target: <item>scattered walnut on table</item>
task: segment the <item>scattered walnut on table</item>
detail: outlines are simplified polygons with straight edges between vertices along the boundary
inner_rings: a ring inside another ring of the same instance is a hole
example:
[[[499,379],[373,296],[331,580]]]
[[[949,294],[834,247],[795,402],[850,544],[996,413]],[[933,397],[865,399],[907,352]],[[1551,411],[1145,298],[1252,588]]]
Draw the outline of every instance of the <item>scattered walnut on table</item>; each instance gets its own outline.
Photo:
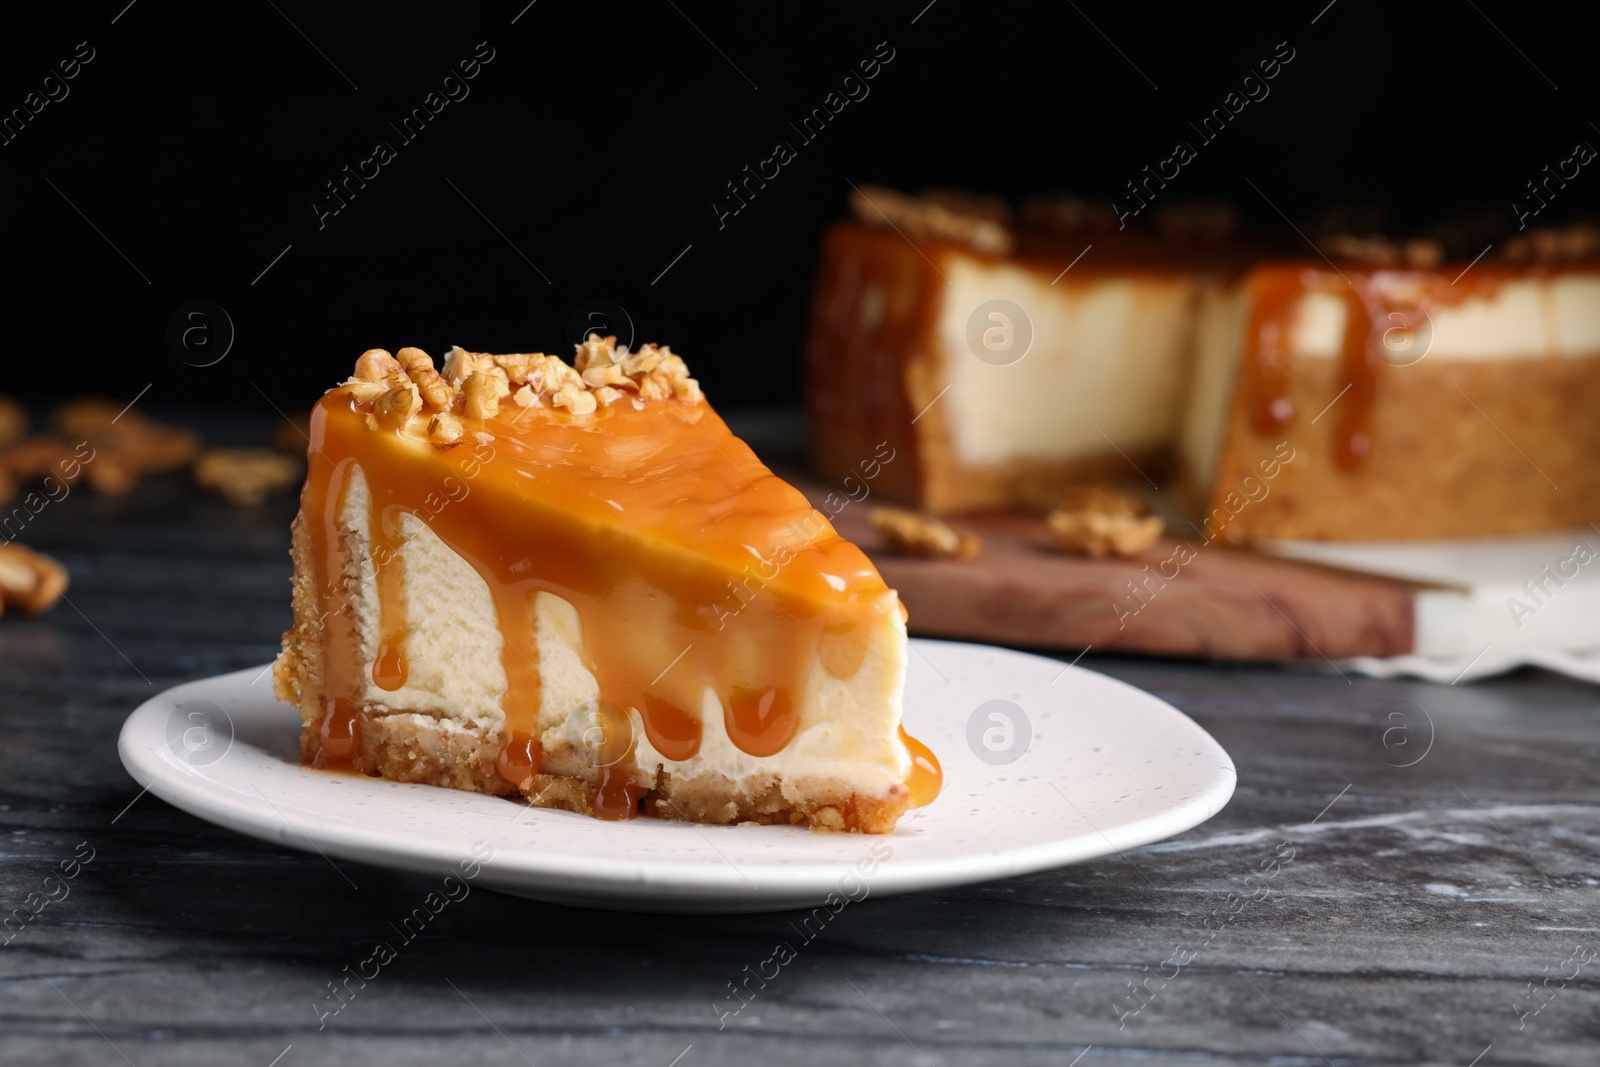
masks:
[[[1135,556],[1156,542],[1165,526],[1162,519],[1149,513],[1149,508],[1141,498],[1132,494],[1100,486],[1081,486],[1068,491],[1045,520],[1063,552],[1100,558],[1110,555]]]
[[[55,559],[16,543],[0,543],[0,608],[15,610],[31,615],[41,613],[54,606],[64,594],[68,584],[67,570]]]
[[[937,559],[968,559],[977,555],[981,548],[981,541],[977,536],[956,530],[940,520],[912,511],[894,508],[876,507],[869,512],[869,523],[894,552],[910,557]]]
[[[3,463],[8,472],[21,481],[31,482],[53,474],[69,482],[76,481],[81,474],[81,465],[72,465],[69,461],[77,458],[72,445],[62,438],[47,434],[28,437],[12,444],[3,454]]]
[[[195,465],[194,474],[197,484],[235,504],[252,505],[261,503],[272,493],[296,483],[300,477],[300,465],[296,460],[269,449],[253,448],[226,448],[207,451]]]
[[[88,442],[100,454],[108,452],[116,454],[140,473],[156,473],[181,469],[193,463],[202,449],[199,437],[190,431],[151,420],[136,409],[107,398],[87,397],[63,403],[52,415],[52,425],[58,434],[70,440]]]
[[[97,454],[92,462],[85,463],[82,468],[82,478],[98,493],[108,496],[121,496],[131,491],[137,482],[141,472],[135,461],[115,451],[106,451]]]

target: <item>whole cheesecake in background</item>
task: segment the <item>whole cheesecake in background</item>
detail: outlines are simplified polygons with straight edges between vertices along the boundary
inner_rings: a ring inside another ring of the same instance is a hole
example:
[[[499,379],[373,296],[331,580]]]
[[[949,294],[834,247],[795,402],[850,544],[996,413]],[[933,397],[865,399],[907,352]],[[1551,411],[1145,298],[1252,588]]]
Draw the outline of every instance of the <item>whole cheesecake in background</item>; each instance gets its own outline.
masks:
[[[899,726],[907,646],[902,606],[860,550],[841,539],[800,493],[769,472],[710,408],[679,356],[649,344],[634,354],[591,336],[572,365],[543,354],[488,355],[453,349],[441,373],[421,350],[368,351],[351,379],[322,398],[311,416],[308,477],[293,530],[294,620],[275,668],[276,693],[302,713],[302,762],[405,781],[526,797],[530,803],[619,820],[645,814],[709,823],[760,822],[881,833],[938,790],[937,762]]]
[[[866,187],[851,202],[857,216],[830,229],[824,244],[807,347],[807,402],[817,473],[838,480],[885,439],[909,458],[886,467],[875,483],[888,495],[935,513],[1048,507],[1065,487],[1085,481],[1171,481],[1201,537],[1238,543],[1273,538],[1364,540],[1459,538],[1580,527],[1600,517],[1600,278],[1600,242],[1583,227],[1502,242],[1491,256],[1447,262],[1436,244],[1333,236],[1309,257],[1235,234],[1214,214],[1176,213],[1145,233],[1074,201],[1034,202],[1015,220],[1001,203],[941,194],[914,197]]]

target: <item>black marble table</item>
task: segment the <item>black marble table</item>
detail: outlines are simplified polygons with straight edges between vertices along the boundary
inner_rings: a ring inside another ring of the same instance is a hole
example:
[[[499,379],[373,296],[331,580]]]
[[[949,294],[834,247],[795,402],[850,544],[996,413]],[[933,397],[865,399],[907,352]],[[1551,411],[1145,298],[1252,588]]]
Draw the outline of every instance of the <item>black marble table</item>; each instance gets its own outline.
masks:
[[[1227,747],[1239,769],[1238,793],[1223,812],[1191,833],[1123,856],[965,889],[861,901],[848,907],[736,1016],[725,1019],[730,985],[792,935],[787,914],[675,918],[567,909],[476,890],[446,911],[334,1017],[320,1015],[332,983],[433,887],[425,877],[347,864],[355,889],[318,856],[243,838],[142,795],[116,758],[117,729],[137,702],[178,682],[267,662],[288,619],[287,499],[245,510],[202,499],[174,478],[112,502],[79,490],[30,521],[23,540],[60,557],[72,571],[71,599],[42,619],[0,619],[0,827],[5,843],[0,900],[14,918],[0,941],[0,1064],[402,1064],[673,1065],[865,1062],[887,1064],[1451,1064],[1600,1064],[1600,690],[1537,672],[1459,687],[1344,678],[1327,671],[1086,657],[1082,665],[1128,680],[1183,709]]]

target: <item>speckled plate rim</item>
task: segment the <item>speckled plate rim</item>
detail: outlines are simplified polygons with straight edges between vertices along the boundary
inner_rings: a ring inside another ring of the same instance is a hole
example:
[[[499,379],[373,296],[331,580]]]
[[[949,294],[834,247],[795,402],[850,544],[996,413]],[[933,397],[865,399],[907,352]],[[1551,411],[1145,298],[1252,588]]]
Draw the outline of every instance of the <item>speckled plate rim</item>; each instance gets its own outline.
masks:
[[[1231,797],[1237,777],[1232,761],[1218,743],[1179,710],[1126,683],[1043,657],[991,646],[916,639],[907,671],[906,728],[930,745],[945,766],[945,790],[934,803],[905,817],[887,837],[815,834],[795,827],[707,827],[649,819],[608,823],[479,794],[312,771],[294,762],[300,720],[294,710],[273,697],[264,668],[254,668],[180,685],[143,702],[125,722],[118,745],[123,763],[136,782],[180,810],[241,833],[326,857],[444,875],[491,848],[494,855],[476,870],[476,884],[538,899],[589,906],[664,911],[741,912],[806,907],[834,899],[935,889],[1028,873],[1126,851],[1186,831],[1216,814]]]

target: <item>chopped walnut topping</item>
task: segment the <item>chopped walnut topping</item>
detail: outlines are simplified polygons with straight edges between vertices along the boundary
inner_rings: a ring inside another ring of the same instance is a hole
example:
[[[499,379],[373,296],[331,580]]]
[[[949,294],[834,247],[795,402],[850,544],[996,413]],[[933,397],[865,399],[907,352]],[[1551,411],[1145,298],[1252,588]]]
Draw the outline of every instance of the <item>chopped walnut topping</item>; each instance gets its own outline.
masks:
[[[607,386],[633,389],[638,387],[636,382],[629,378],[621,366],[615,363],[600,365],[592,365],[580,372],[584,381],[592,390]]]
[[[943,522],[916,512],[903,509],[876,507],[869,514],[870,525],[887,543],[892,550],[902,555],[920,558],[947,559],[968,559],[977,555],[981,547],[981,539],[969,533],[958,532]]]
[[[507,400],[519,408],[560,408],[573,415],[585,415],[626,398],[642,409],[641,401],[676,399],[695,404],[703,398],[684,361],[667,347],[648,344],[635,353],[615,344],[615,338],[591,334],[577,347],[575,365],[542,353],[485,354],[452,347],[446,358],[442,375],[434,367],[431,357],[418,348],[403,348],[393,357],[380,348],[367,351],[357,360],[356,373],[338,388],[358,403],[372,406],[372,424],[424,436],[442,448],[460,441],[459,418],[493,419]]]
[[[1082,486],[1068,491],[1047,518],[1047,524],[1064,552],[1101,558],[1108,555],[1133,556],[1153,545],[1161,534],[1164,524],[1160,517],[1151,515],[1145,502],[1135,495],[1099,486]]]
[[[593,394],[569,383],[560,387],[550,399],[553,406],[566,408],[574,414],[590,414],[597,408],[597,401]]]
[[[462,411],[467,417],[481,419],[491,418],[499,413],[500,387],[504,383],[503,379],[498,379],[485,368],[471,373],[461,386]],[[509,384],[505,388],[509,395]]]
[[[449,410],[454,399],[450,386],[439,374],[430,355],[420,349],[407,347],[400,349],[397,356],[407,375],[416,386],[423,403],[433,410],[440,411]]]
[[[446,411],[433,415],[428,424],[428,438],[436,445],[445,446],[457,443],[464,435],[464,427],[459,417]]]
[[[1432,239],[1410,239],[1398,240],[1376,235],[1362,237],[1349,234],[1336,234],[1322,239],[1321,248],[1332,257],[1348,259],[1375,266],[1401,266],[1426,269],[1440,265],[1444,259],[1443,245]]]
[[[987,254],[1006,255],[1014,245],[1009,224],[1010,214],[1002,201],[962,196],[940,191],[932,191],[921,196],[912,196],[879,185],[854,188],[850,198],[851,208],[861,221],[874,226],[892,226],[910,237],[938,238],[962,243]]]
[[[395,387],[400,380],[404,380],[402,375],[397,375],[391,378],[374,382],[369,382],[353,377],[340,388],[359,403],[368,404],[372,403]]]
[[[374,415],[380,425],[390,429],[403,429],[412,415],[417,413],[421,403],[420,393],[416,385],[409,381],[393,383],[374,403]]]
[[[621,356],[615,351],[615,338],[613,334],[602,338],[599,334],[591,332],[586,335],[584,341],[577,345],[573,366],[581,375],[593,368],[613,366]],[[627,354],[625,350],[621,355]]]
[[[355,377],[367,382],[381,382],[385,379],[403,372],[401,364],[384,349],[370,349],[357,359],[354,372]]]
[[[0,544],[0,606],[32,615],[48,610],[62,597],[68,585],[67,571],[57,560],[14,542]]]
[[[1537,229],[1509,240],[1503,248],[1503,256],[1512,263],[1550,263],[1593,258],[1600,254],[1600,229],[1588,224],[1578,224],[1569,227]]]
[[[200,487],[223,497],[232,503],[246,506],[260,504],[272,493],[294,484],[300,477],[300,463],[293,458],[268,449],[252,448],[221,448],[207,451],[194,466],[194,478]]]

